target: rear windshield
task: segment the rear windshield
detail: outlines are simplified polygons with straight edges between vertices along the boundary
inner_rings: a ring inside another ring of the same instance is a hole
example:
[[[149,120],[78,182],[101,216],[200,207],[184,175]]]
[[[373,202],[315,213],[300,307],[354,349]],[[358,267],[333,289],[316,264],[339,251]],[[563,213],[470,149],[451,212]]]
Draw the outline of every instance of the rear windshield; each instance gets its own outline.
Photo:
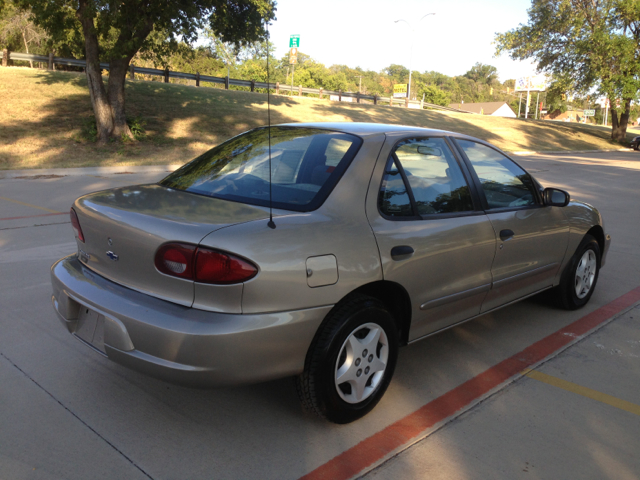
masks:
[[[318,208],[326,198],[342,175],[357,152],[362,142],[361,138],[348,134],[312,128],[290,127],[271,127],[271,191],[273,208],[300,211],[309,211]],[[185,165],[161,181],[161,185],[171,188],[223,199],[264,206],[269,206],[270,181],[269,168],[269,128],[260,128],[242,134],[216,147]]]

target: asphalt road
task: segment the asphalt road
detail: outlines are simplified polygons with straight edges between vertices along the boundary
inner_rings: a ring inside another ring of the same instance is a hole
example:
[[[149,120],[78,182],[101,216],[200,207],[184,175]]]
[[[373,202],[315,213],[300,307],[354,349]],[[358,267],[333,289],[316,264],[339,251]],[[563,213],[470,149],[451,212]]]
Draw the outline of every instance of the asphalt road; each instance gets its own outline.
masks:
[[[152,182],[164,176],[167,169],[128,169],[131,173],[95,170],[0,172],[0,479],[172,478],[298,478],[307,474],[317,479],[325,472],[341,472],[328,478],[346,478],[346,470],[330,469],[341,459],[367,466],[356,474],[379,478],[640,478],[640,414],[634,410],[640,403],[640,310],[629,307],[640,299],[631,296],[623,308],[613,301],[640,286],[639,220],[640,154],[623,152],[575,155],[522,157],[517,160],[545,185],[566,188],[574,198],[596,205],[604,215],[607,231],[613,239],[606,267],[602,270],[596,292],[585,309],[574,312],[559,311],[544,297],[535,297],[402,349],[393,381],[378,407],[361,421],[342,426],[327,423],[302,412],[291,379],[238,388],[199,390],[176,387],[128,370],[94,353],[65,332],[51,306],[50,264],[76,249],[67,213],[72,201],[81,194],[109,187]],[[415,412],[464,385],[523,350],[592,313],[603,318],[602,329],[570,339],[568,347],[514,382],[503,383],[479,396],[454,415],[442,419],[392,450],[381,441],[396,434],[393,428]],[[363,445],[373,445],[377,457],[362,451]]]

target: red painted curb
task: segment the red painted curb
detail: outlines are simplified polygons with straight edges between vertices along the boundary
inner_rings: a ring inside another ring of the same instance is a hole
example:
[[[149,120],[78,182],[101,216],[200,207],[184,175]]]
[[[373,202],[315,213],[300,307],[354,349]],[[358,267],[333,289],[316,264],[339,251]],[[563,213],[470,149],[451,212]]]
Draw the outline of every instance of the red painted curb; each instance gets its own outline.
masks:
[[[11,220],[22,219],[40,217],[41,217],[70,214],[67,212],[58,212],[56,213],[41,214],[37,215],[23,216],[14,217],[0,218],[0,221]]]
[[[345,451],[301,478],[305,480],[328,479],[332,480],[349,479],[409,442],[427,429],[451,416],[507,380],[574,341],[576,336],[583,335],[640,300],[640,286],[552,334],[542,339],[509,358],[508,358],[423,406],[419,409]]]

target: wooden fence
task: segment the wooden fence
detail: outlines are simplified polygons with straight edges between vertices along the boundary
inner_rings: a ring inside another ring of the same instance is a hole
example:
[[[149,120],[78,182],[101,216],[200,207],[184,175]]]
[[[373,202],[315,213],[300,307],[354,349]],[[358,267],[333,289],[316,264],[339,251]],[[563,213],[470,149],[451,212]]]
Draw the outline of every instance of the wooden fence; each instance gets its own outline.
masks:
[[[378,105],[403,106],[409,108],[425,108],[473,114],[476,113],[467,111],[403,98],[383,97],[375,95],[367,95],[356,92],[347,92],[308,88],[301,85],[294,86],[277,83],[270,83],[248,80],[232,79],[228,77],[218,77],[180,72],[150,68],[138,67],[131,63],[129,74],[131,79],[135,79],[135,74],[163,77],[165,83],[169,83],[170,78],[182,79],[195,81],[196,86],[200,87],[200,82],[205,82],[224,85],[225,90],[232,86],[249,88],[252,93],[257,88],[274,90],[277,95],[286,92],[293,96],[295,92],[299,96],[306,94],[318,95],[321,100],[327,95],[331,97],[337,97],[339,101],[347,101],[359,103],[363,100]],[[87,64],[85,60],[56,57],[51,53],[47,56],[12,52],[5,49],[0,54],[2,61],[2,66],[7,66],[11,60],[39,62],[46,63],[49,70],[54,70],[56,65],[72,66],[84,68]],[[100,67],[105,70],[109,70],[109,63],[101,63]]]

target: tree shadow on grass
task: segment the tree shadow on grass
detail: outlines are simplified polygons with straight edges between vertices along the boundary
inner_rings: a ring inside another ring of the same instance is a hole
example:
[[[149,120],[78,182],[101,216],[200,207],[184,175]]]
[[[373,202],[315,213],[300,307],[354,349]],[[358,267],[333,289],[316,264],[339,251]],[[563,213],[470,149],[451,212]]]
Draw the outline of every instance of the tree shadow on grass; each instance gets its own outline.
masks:
[[[84,73],[37,71],[20,77],[22,91],[30,91],[33,97],[19,101],[39,105],[28,113],[17,112],[11,120],[0,121],[0,140],[6,147],[0,150],[0,168],[9,168],[99,165],[119,163],[157,164],[182,163],[227,139],[249,129],[267,125],[267,94],[202,87],[196,87],[152,81],[126,81],[126,109],[128,118],[140,117],[145,124],[147,136],[143,141],[126,144],[119,142],[100,147],[87,140],[86,130],[94,118]],[[606,140],[608,132],[596,127],[560,123],[408,109],[378,105],[340,103],[310,98],[271,95],[271,123],[346,121],[400,124],[447,130],[466,134],[486,140],[507,151],[528,150],[568,150],[589,148],[598,149],[615,147]],[[21,110],[20,103],[14,102],[13,110]]]
[[[87,139],[87,126],[94,120],[86,79],[83,74],[69,74],[65,72],[39,72],[20,79],[33,94],[32,98],[14,102],[15,115],[0,122],[0,142],[6,146],[0,149],[0,168],[22,168],[68,166],[110,165],[116,163],[183,163],[230,137],[252,128],[267,124],[266,96],[249,92],[227,91],[210,88],[200,88],[156,82],[126,82],[126,106],[128,118],[140,117],[145,124],[147,135],[143,141],[123,144],[120,140],[101,147]],[[279,114],[277,121],[286,122],[296,121],[295,117]],[[24,107],[28,103],[33,103],[28,112]]]
[[[445,130],[470,135],[490,142],[507,151],[519,151],[524,150],[547,151],[598,149],[618,149],[622,146],[611,141],[609,131],[590,125],[568,124],[550,121],[496,117],[456,113],[447,113],[430,110],[416,110],[396,107],[365,105],[328,105],[318,104],[315,108],[316,115],[321,118],[340,115],[352,121],[398,124]],[[634,136],[630,132],[628,136],[629,140]]]

